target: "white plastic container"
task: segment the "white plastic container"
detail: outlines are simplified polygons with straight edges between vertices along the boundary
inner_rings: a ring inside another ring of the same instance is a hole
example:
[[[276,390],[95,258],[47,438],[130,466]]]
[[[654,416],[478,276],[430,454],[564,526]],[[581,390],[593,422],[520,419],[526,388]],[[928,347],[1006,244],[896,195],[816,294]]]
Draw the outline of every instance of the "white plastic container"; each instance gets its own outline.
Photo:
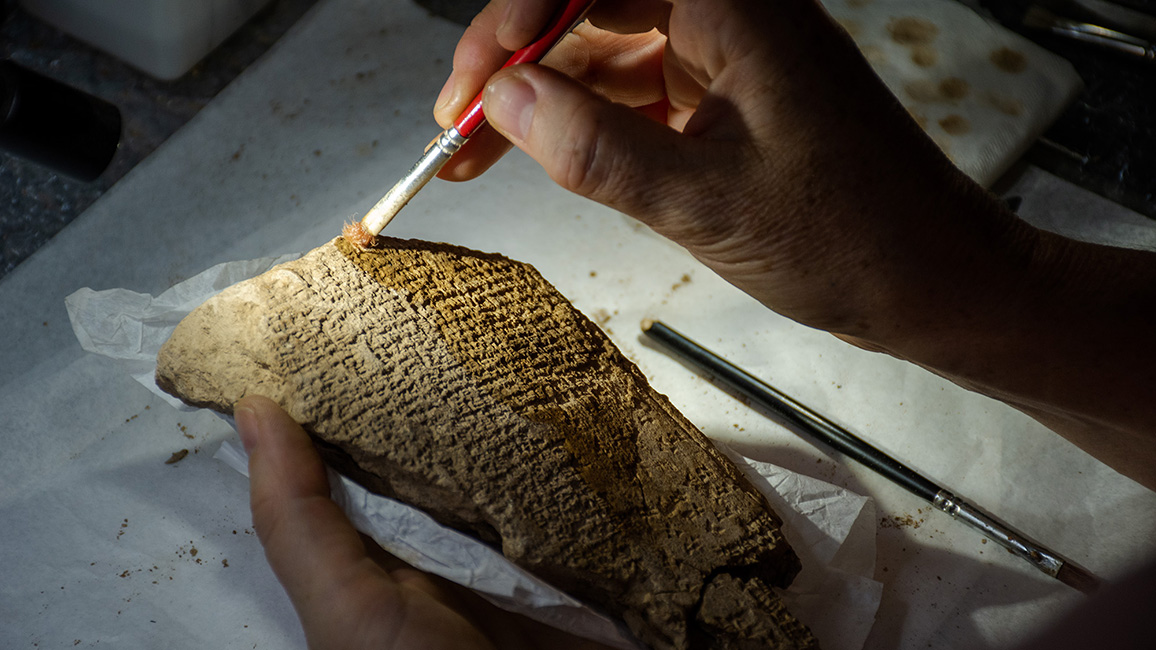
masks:
[[[23,7],[30,13],[74,36],[95,46],[160,79],[171,80],[183,74],[271,0],[20,0]]]

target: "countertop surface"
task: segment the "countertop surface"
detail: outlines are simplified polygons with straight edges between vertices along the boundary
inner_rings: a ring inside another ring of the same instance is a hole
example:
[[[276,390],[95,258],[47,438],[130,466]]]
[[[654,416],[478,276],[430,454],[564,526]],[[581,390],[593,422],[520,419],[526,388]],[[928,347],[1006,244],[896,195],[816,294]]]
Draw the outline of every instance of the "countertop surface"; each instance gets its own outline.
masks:
[[[0,151],[0,279],[61,230],[212,100],[224,87],[269,49],[317,0],[275,0],[181,78],[173,81],[160,81],[36,19],[19,8],[17,0],[2,0],[0,11],[0,56],[34,71],[111,102],[119,108],[123,122],[121,144],[107,170],[91,183],[65,177],[54,171]]]
[[[237,648],[304,648],[292,607],[269,571],[250,525],[246,480],[211,457],[234,434],[228,424],[205,412],[177,411],[137,383],[117,363],[82,351],[69,323],[64,299],[81,288],[157,294],[215,264],[306,251],[337,235],[343,222],[364,213],[437,131],[428,106],[444,80],[461,27],[407,2],[319,0],[284,35],[141,162],[131,166],[77,218],[0,280],[0,414],[0,521],[0,559],[8,568],[0,587],[0,647]],[[1115,473],[1021,414],[900,361],[855,348],[775,315],[706,270],[685,252],[623,216],[560,190],[527,157],[514,153],[476,182],[429,186],[390,227],[390,235],[449,242],[529,262],[603,329],[659,390],[706,434],[746,454],[872,497],[878,513],[874,576],[884,587],[867,648],[1007,648],[1057,619],[1083,598],[879,477],[795,436],[745,407],[640,339],[637,327],[644,316],[665,321],[1081,564],[1111,580],[1156,554],[1156,494]],[[1156,250],[1156,225],[1149,219],[1030,165],[1006,179],[1005,193],[1022,197],[1021,217],[1042,227],[1102,243]],[[164,463],[182,448],[190,452],[179,464]]]

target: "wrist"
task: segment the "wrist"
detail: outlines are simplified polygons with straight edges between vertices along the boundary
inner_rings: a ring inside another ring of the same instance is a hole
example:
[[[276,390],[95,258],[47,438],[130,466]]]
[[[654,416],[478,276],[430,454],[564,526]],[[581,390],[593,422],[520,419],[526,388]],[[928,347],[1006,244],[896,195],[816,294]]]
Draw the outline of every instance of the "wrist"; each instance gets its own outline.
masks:
[[[1122,441],[1151,437],[1156,415],[1149,396],[1156,378],[1156,347],[1151,345],[1151,333],[1156,325],[1156,258],[1151,253],[1087,244],[1033,228],[1000,207],[999,214],[981,214],[960,237],[958,245],[939,250],[936,263],[896,286],[887,304],[865,321],[871,325],[864,334],[851,332],[852,342],[916,363],[964,387],[1004,401],[1036,418],[1117,469],[1137,477],[1130,465],[1138,447],[1124,448]]]
[[[961,341],[992,328],[1005,312],[1019,310],[1032,292],[1031,286],[1050,274],[1051,249],[1056,242],[1018,218],[1000,200],[953,169],[945,178],[927,180],[925,186],[936,190],[914,201],[908,195],[898,209],[903,216],[891,220],[897,230],[878,243],[878,260],[870,285],[878,298],[865,303],[864,311],[852,325],[841,333],[867,340],[899,357],[917,361],[926,347],[935,350],[951,341]]]

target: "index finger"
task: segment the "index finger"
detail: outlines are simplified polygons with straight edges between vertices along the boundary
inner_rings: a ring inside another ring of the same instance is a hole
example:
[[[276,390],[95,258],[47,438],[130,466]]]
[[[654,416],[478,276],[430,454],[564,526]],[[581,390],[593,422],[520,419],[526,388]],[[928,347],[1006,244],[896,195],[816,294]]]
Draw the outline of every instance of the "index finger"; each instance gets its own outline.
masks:
[[[473,20],[456,47],[453,60],[453,71],[443,87],[434,109],[435,118],[443,128],[448,128],[482,89],[489,78],[505,64],[513,52],[531,43],[545,28],[548,22],[560,8],[564,0],[492,0]],[[670,10],[669,3],[664,0],[600,0],[593,5],[587,17],[591,24],[615,33],[644,33],[656,28],[665,32]]]

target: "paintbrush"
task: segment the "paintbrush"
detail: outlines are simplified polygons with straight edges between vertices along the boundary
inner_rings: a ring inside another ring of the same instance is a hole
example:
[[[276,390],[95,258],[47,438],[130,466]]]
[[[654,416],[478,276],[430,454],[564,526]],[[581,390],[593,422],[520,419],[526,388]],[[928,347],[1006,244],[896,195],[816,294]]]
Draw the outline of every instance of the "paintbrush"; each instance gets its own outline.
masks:
[[[725,386],[766,411],[770,417],[789,429],[817,440],[850,457],[930,503],[937,509],[970,526],[1050,576],[1084,593],[1092,594],[1101,582],[1094,574],[1052,551],[991,515],[968,503],[919,473],[826,418],[660,322],[645,319],[641,325],[643,333],[663,344],[694,367],[711,375]]]
[[[347,225],[343,233],[350,240],[364,247],[370,245],[373,239],[436,174],[485,122],[482,106],[483,92],[479,92],[453,125],[434,139],[411,169],[365,214],[360,223]],[[568,0],[558,10],[535,40],[512,55],[502,68],[519,64],[538,62],[567,34],[582,21],[593,0]]]

